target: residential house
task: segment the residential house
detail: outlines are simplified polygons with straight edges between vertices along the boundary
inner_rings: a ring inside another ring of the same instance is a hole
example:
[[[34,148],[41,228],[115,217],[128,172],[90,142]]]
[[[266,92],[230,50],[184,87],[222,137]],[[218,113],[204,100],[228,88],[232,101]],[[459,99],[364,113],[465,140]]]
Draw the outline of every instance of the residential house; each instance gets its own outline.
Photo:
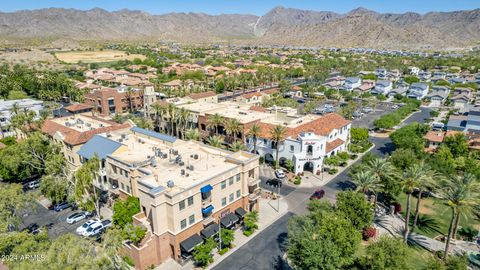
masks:
[[[432,89],[431,93],[428,94],[427,97],[430,101],[430,106],[433,107],[439,107],[443,105],[448,97],[450,92],[449,88],[445,86],[434,86]]]
[[[371,91],[372,94],[381,94],[386,95],[392,90],[393,84],[391,81],[387,80],[377,80],[375,84],[375,88],[372,90]]]
[[[471,90],[467,88],[455,88],[453,95],[450,99],[453,103],[454,108],[457,108],[462,109],[467,108],[467,106],[470,100],[471,96]]]
[[[419,68],[414,66],[410,66],[408,69],[410,75],[418,76],[418,75],[420,71],[420,69]]]
[[[362,79],[358,77],[349,77],[345,79],[345,82],[342,88],[344,90],[351,91],[361,86],[362,84]]]
[[[413,98],[419,100],[421,100],[428,95],[429,87],[429,85],[425,83],[412,83],[409,88],[407,96],[409,98]]]

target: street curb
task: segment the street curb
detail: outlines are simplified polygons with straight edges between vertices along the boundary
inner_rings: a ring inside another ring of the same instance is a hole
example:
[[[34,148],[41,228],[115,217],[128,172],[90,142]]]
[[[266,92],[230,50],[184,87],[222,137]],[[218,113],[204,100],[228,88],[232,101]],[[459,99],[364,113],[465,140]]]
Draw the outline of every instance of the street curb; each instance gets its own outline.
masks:
[[[204,269],[212,269],[225,259],[229,257],[231,255],[237,250],[252,240],[261,232],[269,227],[278,220],[287,214],[289,212],[287,209],[287,211],[274,219],[269,223],[267,223],[264,227],[264,228],[258,230],[248,237],[248,241],[245,241],[244,243],[237,245],[233,248],[223,255],[221,255],[220,259],[215,261]],[[286,196],[282,196],[282,200],[284,200]]]

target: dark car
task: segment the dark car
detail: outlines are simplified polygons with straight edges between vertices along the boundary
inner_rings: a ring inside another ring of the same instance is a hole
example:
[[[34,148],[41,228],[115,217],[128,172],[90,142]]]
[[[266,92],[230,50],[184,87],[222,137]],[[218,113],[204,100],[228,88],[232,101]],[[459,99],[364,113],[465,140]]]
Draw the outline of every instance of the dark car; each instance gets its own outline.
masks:
[[[282,182],[281,180],[276,178],[273,178],[268,180],[267,179],[266,184],[274,187],[282,186]]]
[[[40,228],[37,223],[33,223],[31,224],[24,229],[24,230],[28,231],[28,232],[33,234],[37,234],[41,232]]]
[[[324,197],[325,193],[326,192],[322,189],[318,189],[320,190],[316,190],[311,196],[310,199],[322,199]]]
[[[60,211],[70,208],[73,205],[68,202],[63,202],[61,203],[60,203],[54,206],[54,210],[57,212],[61,212]]]

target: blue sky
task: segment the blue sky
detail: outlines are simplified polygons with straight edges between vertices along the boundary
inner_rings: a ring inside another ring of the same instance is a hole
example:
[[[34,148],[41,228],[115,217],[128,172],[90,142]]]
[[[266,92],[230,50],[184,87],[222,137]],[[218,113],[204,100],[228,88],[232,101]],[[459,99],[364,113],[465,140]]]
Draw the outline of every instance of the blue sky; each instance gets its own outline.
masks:
[[[412,11],[420,13],[425,13],[429,11],[447,11],[480,8],[480,0],[403,0],[399,1],[389,0],[279,0],[275,1],[271,0],[0,0],[0,11],[8,12],[25,9],[33,9],[53,7],[72,8],[82,9],[84,10],[99,7],[111,11],[127,8],[130,9],[146,11],[153,14],[162,14],[170,12],[203,12],[208,14],[235,13],[263,15],[275,6],[281,5],[285,7],[316,10],[324,10],[344,13],[358,7],[363,7],[380,12],[402,13],[406,11]]]

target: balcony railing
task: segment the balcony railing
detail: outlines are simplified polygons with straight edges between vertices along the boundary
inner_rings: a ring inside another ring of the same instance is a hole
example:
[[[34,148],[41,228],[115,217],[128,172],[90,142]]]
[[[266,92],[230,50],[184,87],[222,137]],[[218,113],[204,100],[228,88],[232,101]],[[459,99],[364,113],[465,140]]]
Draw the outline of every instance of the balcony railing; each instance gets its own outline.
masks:
[[[254,186],[259,184],[260,183],[260,179],[253,178],[249,177],[248,180],[248,186]]]
[[[261,195],[261,191],[260,189],[256,189],[254,192],[249,194],[248,197],[250,201],[254,201],[258,199],[258,197],[259,199]]]

